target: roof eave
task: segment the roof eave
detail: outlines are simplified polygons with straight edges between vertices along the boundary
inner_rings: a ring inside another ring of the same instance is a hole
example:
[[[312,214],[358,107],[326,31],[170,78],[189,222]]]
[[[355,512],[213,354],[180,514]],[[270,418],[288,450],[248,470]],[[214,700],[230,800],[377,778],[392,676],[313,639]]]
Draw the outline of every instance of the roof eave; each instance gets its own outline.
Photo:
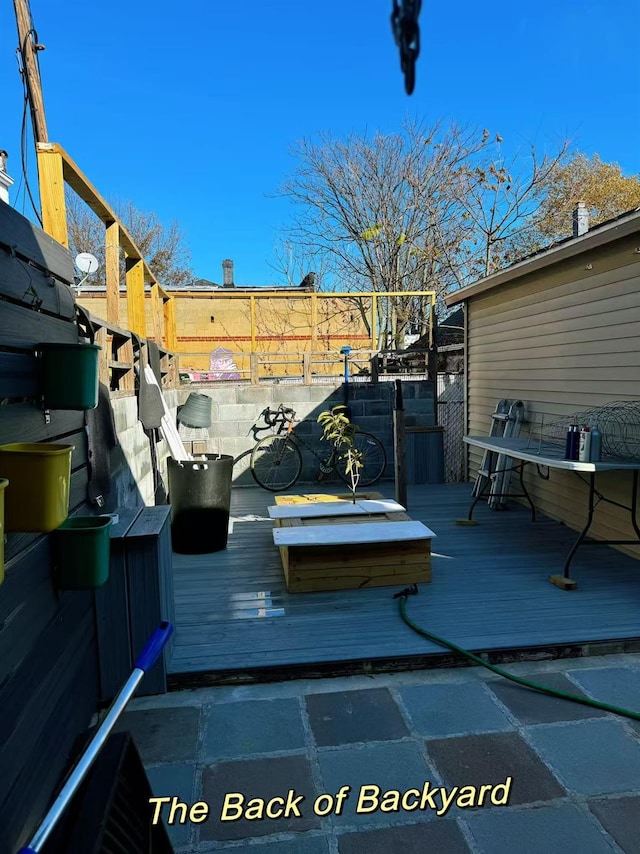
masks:
[[[596,229],[584,235],[569,240],[502,270],[483,278],[472,284],[450,294],[445,297],[445,304],[449,307],[489,290],[545,268],[553,264],[569,259],[640,231],[640,212],[635,211],[627,217]]]

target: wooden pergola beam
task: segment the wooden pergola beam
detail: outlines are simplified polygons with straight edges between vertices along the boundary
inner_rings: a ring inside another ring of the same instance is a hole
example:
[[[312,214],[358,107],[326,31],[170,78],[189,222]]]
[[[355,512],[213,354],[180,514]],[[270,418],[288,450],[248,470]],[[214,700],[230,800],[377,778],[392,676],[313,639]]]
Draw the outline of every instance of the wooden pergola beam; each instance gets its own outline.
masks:
[[[133,331],[144,336],[146,332],[144,285],[149,284],[152,290],[152,318],[154,330],[158,330],[161,337],[156,340],[159,345],[175,346],[175,309],[167,309],[167,305],[172,303],[173,297],[160,286],[127,228],[114,210],[62,147],[56,143],[38,142],[37,150],[44,231],[68,249],[68,238],[65,197],[65,184],[69,186],[87,205],[105,225],[105,273],[107,288],[107,322],[118,324],[119,320],[120,250],[124,250],[126,261],[125,278],[130,326]],[[162,340],[162,328],[169,335],[170,324],[165,321],[173,316],[174,344],[170,345],[168,340]],[[160,301],[165,304],[161,311]]]

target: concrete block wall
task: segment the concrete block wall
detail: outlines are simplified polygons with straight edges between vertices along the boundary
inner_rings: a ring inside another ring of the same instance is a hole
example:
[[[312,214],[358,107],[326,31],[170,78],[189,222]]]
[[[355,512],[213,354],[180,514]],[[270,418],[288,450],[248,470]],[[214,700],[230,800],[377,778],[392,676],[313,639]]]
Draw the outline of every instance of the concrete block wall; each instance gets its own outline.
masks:
[[[116,429],[120,445],[112,451],[112,471],[113,487],[110,502],[114,507],[131,507],[155,504],[154,479],[149,441],[142,424],[138,419],[138,404],[136,395],[112,399],[112,404]],[[157,453],[160,476],[165,487],[167,483],[166,461],[170,450],[163,439],[157,446]],[[177,409],[178,391],[170,390],[163,393],[170,410],[175,414]]]
[[[191,391],[210,396],[212,400],[212,426],[206,431],[189,431],[193,440],[206,442],[208,452],[234,456],[234,485],[255,485],[249,470],[250,454],[256,442],[252,430],[254,425],[266,427],[259,414],[267,407],[274,409],[281,403],[296,410],[296,434],[323,458],[329,454],[329,446],[321,441],[322,431],[317,422],[318,415],[325,410],[343,403],[343,385],[262,384],[257,387],[227,384],[223,385],[180,389],[179,402],[183,405]],[[384,445],[387,455],[386,477],[393,477],[393,425],[392,418],[395,390],[394,384],[390,382],[374,383],[351,383],[350,388],[350,405],[354,422],[361,430],[375,434]],[[402,381],[407,426],[430,426],[435,424],[434,397],[434,385],[430,380]],[[302,448],[303,464],[302,480],[310,484],[317,479],[320,464],[310,451]],[[258,438],[269,435],[271,430],[265,429],[257,433]]]

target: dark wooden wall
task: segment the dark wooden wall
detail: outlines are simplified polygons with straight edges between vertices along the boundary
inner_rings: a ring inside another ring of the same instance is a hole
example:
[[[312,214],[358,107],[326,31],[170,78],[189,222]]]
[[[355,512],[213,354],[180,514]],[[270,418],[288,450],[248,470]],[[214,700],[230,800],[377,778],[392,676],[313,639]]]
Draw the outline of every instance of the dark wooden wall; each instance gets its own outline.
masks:
[[[6,578],[0,589],[0,854],[11,854],[27,840],[43,813],[66,764],[72,744],[80,732],[87,727],[97,704],[97,655],[93,595],[88,592],[57,592],[52,582],[51,544],[48,535],[9,534],[5,550]],[[4,203],[0,202],[0,443],[56,441],[73,444],[70,513],[83,509],[87,483],[87,447],[83,412],[51,411],[48,424],[37,401],[38,388],[33,349],[39,342],[77,342],[74,299],[68,284],[73,281],[73,262],[69,252]],[[11,501],[9,486],[5,499]]]

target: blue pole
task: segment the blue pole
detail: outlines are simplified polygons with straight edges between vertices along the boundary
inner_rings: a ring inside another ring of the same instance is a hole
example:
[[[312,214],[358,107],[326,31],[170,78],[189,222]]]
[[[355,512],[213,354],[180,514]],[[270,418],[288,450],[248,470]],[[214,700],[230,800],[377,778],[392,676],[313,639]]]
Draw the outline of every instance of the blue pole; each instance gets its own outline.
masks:
[[[343,346],[339,352],[344,355],[344,403],[345,407],[348,406],[349,396],[349,356],[352,349],[350,346]]]
[[[62,789],[27,846],[20,849],[19,854],[38,854],[64,812],[105,743],[119,717],[146,673],[155,663],[173,631],[173,627],[169,622],[163,621],[148,640],[134,665],[134,669],[124,685],[112,702],[103,721],[74,767]]]

